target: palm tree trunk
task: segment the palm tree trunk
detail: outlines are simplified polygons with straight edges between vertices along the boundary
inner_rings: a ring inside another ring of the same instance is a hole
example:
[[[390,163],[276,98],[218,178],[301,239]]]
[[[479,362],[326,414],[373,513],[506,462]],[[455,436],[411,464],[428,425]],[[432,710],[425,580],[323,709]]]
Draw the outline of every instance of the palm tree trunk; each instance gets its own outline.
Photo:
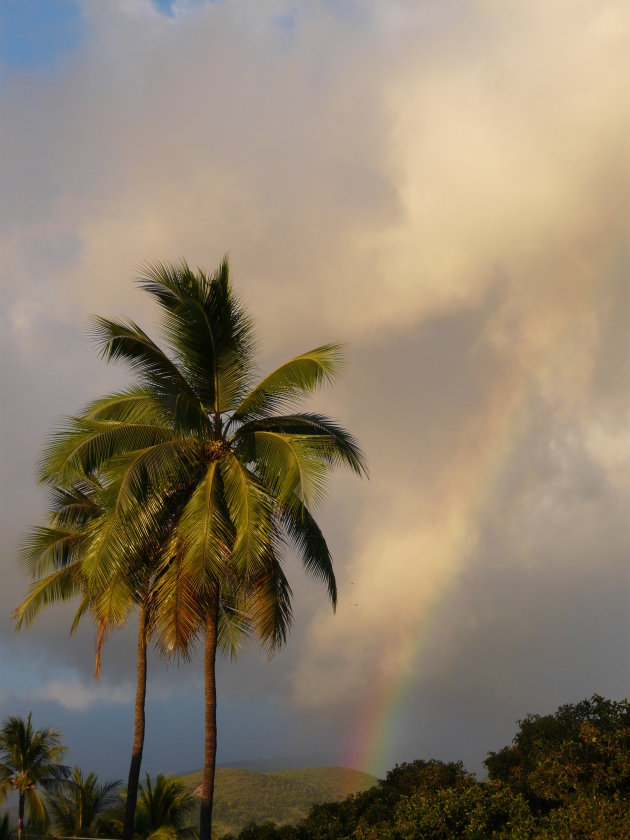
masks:
[[[211,840],[212,813],[215,772],[217,738],[216,715],[216,677],[215,670],[217,639],[218,611],[218,592],[215,587],[211,596],[206,613],[206,627],[204,661],[205,683],[205,749],[201,799],[199,840]]]
[[[25,801],[25,795],[21,790],[19,794],[18,812],[17,840],[22,840],[23,832],[24,821]]]
[[[147,659],[146,621],[147,617],[146,603],[141,601],[139,611],[137,647],[137,683],[134,720],[134,737],[127,790],[127,794],[122,836],[123,840],[131,840],[134,830],[135,814],[142,757],[145,732],[145,710]]]

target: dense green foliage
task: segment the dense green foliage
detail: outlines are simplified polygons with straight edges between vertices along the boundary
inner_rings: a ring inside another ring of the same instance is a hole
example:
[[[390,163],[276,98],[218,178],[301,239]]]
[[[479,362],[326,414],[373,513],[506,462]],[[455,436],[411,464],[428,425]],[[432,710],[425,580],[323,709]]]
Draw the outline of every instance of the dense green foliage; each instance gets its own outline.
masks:
[[[318,768],[265,773],[221,768],[217,775],[215,833],[224,840],[622,840],[630,837],[630,703],[614,702],[595,695],[589,700],[563,706],[553,715],[529,715],[522,721],[511,745],[487,755],[488,780],[480,782],[459,763],[419,760],[397,766],[375,785],[373,777],[343,768]],[[196,790],[202,775],[197,773],[178,778],[159,776],[153,783],[148,775],[140,790],[133,836],[140,840],[191,840],[198,832],[190,826],[200,806]],[[57,776],[57,793],[45,799],[69,802],[68,812],[80,808],[79,790],[85,790],[86,817],[67,824],[50,811],[48,825],[71,836],[121,837],[124,799],[103,814],[103,790],[110,802],[114,784],[99,785],[93,773],[86,777],[76,768],[70,780]],[[44,823],[30,823],[29,835],[45,834]],[[9,840],[8,818],[0,822],[2,840]]]
[[[595,696],[589,700],[563,706],[552,716],[529,715],[521,721],[512,745],[489,755],[486,761],[490,779],[481,783],[459,763],[417,761],[395,767],[374,787],[340,801],[314,805],[306,817],[294,826],[275,826],[271,821],[260,825],[250,824],[238,834],[226,835],[222,840],[367,840],[559,840],[619,840],[630,836],[630,705],[625,701],[618,703]]]
[[[626,699],[618,703],[595,695],[576,704],[562,705],[554,714],[525,716],[510,746],[489,754],[485,761],[489,779],[481,783],[459,763],[417,760],[397,766],[375,785],[371,776],[342,768],[321,768],[263,773],[225,768],[218,771],[215,809],[215,834],[225,840],[488,840],[614,840],[630,837],[630,705]],[[0,801],[13,789],[18,795],[18,838],[25,829],[31,837],[55,833],[68,837],[122,837],[126,797],[118,797],[119,782],[100,783],[94,773],[85,774],[76,766],[72,772],[58,763],[65,750],[55,729],[35,730],[29,718],[8,717],[0,730]],[[200,806],[198,789],[202,773],[175,778],[159,775],[153,783],[148,773],[140,789],[132,836],[138,840],[193,840],[199,832],[191,825]],[[11,837],[8,813],[0,821],[1,840]],[[25,806],[29,808],[29,822],[25,825]]]

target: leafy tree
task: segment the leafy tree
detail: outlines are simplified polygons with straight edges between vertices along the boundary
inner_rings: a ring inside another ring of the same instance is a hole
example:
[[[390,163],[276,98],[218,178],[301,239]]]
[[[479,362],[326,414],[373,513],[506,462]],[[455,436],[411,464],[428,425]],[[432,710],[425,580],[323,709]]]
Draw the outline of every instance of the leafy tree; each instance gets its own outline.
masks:
[[[324,580],[333,605],[336,601],[336,586],[330,553],[311,510],[323,497],[328,470],[343,465],[361,476],[365,471],[364,458],[352,436],[328,418],[312,413],[277,413],[335,376],[342,355],[338,345],[325,345],[289,360],[255,386],[253,327],[232,290],[227,259],[212,277],[186,266],[149,265],[140,285],[157,299],[163,314],[167,353],[133,322],[96,319],[94,332],[105,358],[125,361],[138,376],[137,386],[94,402],[80,417],[71,418],[45,454],[42,478],[53,486],[68,486],[85,476],[108,474],[116,519],[100,531],[81,561],[81,570],[94,592],[106,591],[108,581],[125,567],[125,545],[163,545],[154,590],[158,643],[162,651],[187,653],[200,631],[204,638],[205,704],[206,726],[200,826],[201,840],[210,838],[216,745],[216,701],[215,660],[217,647],[235,648],[249,632],[256,632],[271,653],[285,641],[292,621],[289,585],[282,568],[282,549],[286,537],[297,547],[306,569]],[[167,522],[169,538],[165,545],[160,538]]]
[[[98,836],[99,818],[118,801],[118,791],[121,784],[120,780],[99,783],[97,775],[93,772],[85,775],[79,767],[75,766],[65,783],[46,794],[45,799],[50,820],[58,833],[67,837],[87,837]]]
[[[497,783],[484,786],[468,775],[452,786],[430,791],[420,789],[413,794],[402,798],[390,818],[375,826],[370,826],[361,820],[351,837],[361,840],[437,840],[486,840],[492,838],[503,840],[510,838],[524,840],[533,836],[534,820],[524,799],[505,786]]]
[[[68,769],[59,763],[66,749],[61,745],[59,732],[48,728],[34,730],[30,712],[26,721],[16,716],[7,717],[0,731],[0,802],[4,800],[11,789],[18,793],[18,823],[17,832],[18,840],[22,840],[24,825],[25,805],[28,805],[31,817],[44,820],[45,810],[39,790],[54,790],[67,777]]]
[[[630,794],[630,762],[628,755],[630,744],[630,704],[626,701],[618,702],[607,700],[597,694],[590,699],[562,706],[552,715],[529,715],[519,723],[519,730],[510,746],[489,754],[485,762],[490,778],[502,781],[527,799],[536,813],[547,814],[553,809],[583,796],[608,798],[617,795],[626,800]]]
[[[530,715],[521,722],[512,746],[490,755],[486,762],[492,779],[480,783],[458,763],[416,761],[395,767],[375,787],[341,801],[314,805],[307,816],[295,827],[284,827],[288,837],[303,840],[489,840],[616,840],[630,836],[630,753],[629,702],[613,702],[594,694],[592,699],[560,707],[554,715]],[[242,831],[238,840],[278,840],[283,829],[271,824],[251,825]]]
[[[565,805],[554,809],[547,815],[538,820],[538,830],[535,837],[539,840],[611,840],[630,837],[630,810],[628,800],[617,796],[611,798],[580,796]]]
[[[314,805],[300,825],[301,836],[321,840],[336,840],[343,837],[351,837],[358,827],[368,836],[381,836],[377,833],[386,829],[400,801],[418,793],[430,799],[439,792],[461,783],[468,775],[460,763],[416,760],[398,765],[387,773],[385,778],[368,790],[348,797],[341,802]]]

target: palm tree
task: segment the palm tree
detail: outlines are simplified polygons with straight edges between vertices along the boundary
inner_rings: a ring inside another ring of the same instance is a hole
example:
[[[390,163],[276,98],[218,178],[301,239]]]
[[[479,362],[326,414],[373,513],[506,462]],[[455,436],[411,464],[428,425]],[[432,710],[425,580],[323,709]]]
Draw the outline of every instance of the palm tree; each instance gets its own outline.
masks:
[[[76,765],[64,785],[46,794],[46,803],[51,821],[59,834],[68,837],[87,837],[97,836],[99,817],[117,802],[118,790],[121,784],[120,780],[99,783],[97,776],[93,771],[86,775]]]
[[[145,773],[145,782],[139,785],[133,835],[136,840],[157,840],[161,838],[191,840],[197,836],[197,828],[188,824],[191,814],[198,808],[198,800],[194,793],[179,779],[161,774],[152,782],[149,773]],[[119,837],[122,833],[125,810],[125,794],[122,795],[119,806],[109,811],[99,823],[99,836],[108,837]]]
[[[366,472],[364,458],[353,436],[328,418],[314,413],[280,413],[336,375],[342,356],[340,345],[327,344],[289,360],[255,385],[253,326],[232,290],[226,259],[212,276],[192,271],[185,262],[178,266],[150,265],[139,282],[161,305],[167,353],[133,322],[96,318],[93,331],[105,359],[125,361],[139,378],[136,386],[93,402],[80,416],[70,419],[52,441],[42,461],[41,480],[54,486],[67,486],[84,476],[109,473],[117,521],[88,546],[80,567],[93,590],[103,592],[124,566],[125,543],[163,545],[153,589],[158,644],[164,653],[188,652],[198,633],[204,635],[205,711],[205,740],[200,827],[200,840],[210,839],[216,746],[216,650],[226,638],[239,641],[250,630],[258,634],[271,653],[285,641],[291,624],[290,588],[282,568],[282,551],[287,537],[297,550],[306,569],[323,580],[334,607],[337,595],[331,555],[311,511],[323,498],[329,469],[342,465],[361,475]],[[166,543],[158,541],[166,522],[169,536]]]
[[[124,825],[128,836],[132,835],[145,732],[145,711],[148,643],[154,631],[154,582],[159,566],[156,561],[166,540],[169,516],[162,523],[163,529],[153,534],[153,540],[144,539],[134,543],[133,532],[125,532],[125,522],[117,515],[115,503],[119,490],[113,474],[102,474],[100,479],[86,475],[67,488],[58,486],[52,489],[48,526],[34,528],[23,541],[21,559],[33,579],[28,595],[13,613],[19,631],[24,623],[29,627],[44,607],[79,596],[81,600],[71,630],[72,635],[85,612],[90,611],[97,626],[95,678],[100,676],[101,649],[104,638],[112,629],[125,623],[133,606],[138,605],[137,660],[137,680],[134,720],[134,735],[125,807]],[[115,533],[120,547],[121,564],[100,591],[83,571],[83,559],[100,546],[106,534]],[[225,607],[220,617],[221,650],[234,656],[242,639],[238,625],[238,613]]]
[[[159,774],[153,784],[149,773],[145,773],[145,783],[140,785],[136,818],[135,834],[142,839],[160,836],[168,836],[180,838],[194,838],[197,834],[196,828],[187,824],[192,811],[196,810],[198,803],[197,797],[183,782],[175,778]]]
[[[94,676],[99,679],[102,642],[111,629],[125,623],[133,606],[138,605],[137,674],[133,742],[129,786],[132,793],[128,798],[132,827],[145,731],[145,715],[147,648],[151,632],[150,584],[151,574],[150,556],[145,545],[142,552],[134,552],[132,542],[126,544],[117,573],[98,588],[83,571],[83,559],[106,534],[122,529],[113,504],[111,482],[108,477],[84,475],[67,487],[53,487],[48,527],[34,528],[23,543],[22,559],[33,579],[28,595],[13,613],[19,630],[24,622],[29,627],[43,607],[78,596],[82,598],[70,633],[75,630],[82,615],[89,609],[97,626],[97,642]]]
[[[25,807],[27,803],[32,818],[43,820],[45,816],[45,809],[38,788],[51,790],[60,785],[67,775],[68,769],[59,763],[66,749],[60,742],[60,736],[57,731],[47,728],[34,730],[29,712],[26,723],[21,717],[10,716],[4,722],[0,732],[0,801],[4,800],[11,789],[18,793],[18,840],[22,840]]]

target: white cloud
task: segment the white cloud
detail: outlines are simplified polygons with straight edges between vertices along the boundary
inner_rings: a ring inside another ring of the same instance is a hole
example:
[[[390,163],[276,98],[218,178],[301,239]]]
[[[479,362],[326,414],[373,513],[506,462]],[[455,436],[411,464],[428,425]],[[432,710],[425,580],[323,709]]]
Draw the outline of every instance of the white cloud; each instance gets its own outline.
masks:
[[[94,685],[87,685],[75,676],[68,679],[53,679],[47,681],[30,694],[31,700],[47,700],[52,701],[67,709],[82,711],[94,706],[113,705],[121,705],[128,706],[133,702],[134,694],[134,688],[131,684],[113,685],[98,684]]]

